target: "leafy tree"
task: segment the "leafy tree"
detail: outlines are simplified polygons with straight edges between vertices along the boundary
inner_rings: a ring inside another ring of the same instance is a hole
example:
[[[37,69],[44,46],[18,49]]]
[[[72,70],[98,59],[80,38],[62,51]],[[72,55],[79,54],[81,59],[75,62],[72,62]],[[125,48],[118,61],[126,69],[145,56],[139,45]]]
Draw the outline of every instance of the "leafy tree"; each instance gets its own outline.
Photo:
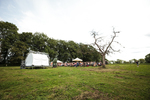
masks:
[[[145,59],[139,59],[140,64],[141,63],[145,63]]]
[[[26,43],[28,46],[28,47],[32,47],[33,38],[33,34],[30,32],[24,32],[20,34],[19,35],[19,40]]]
[[[117,59],[116,63],[121,64],[119,63],[124,63],[126,62],[120,59]]]
[[[129,63],[134,63],[138,60],[134,59],[129,60]]]
[[[57,58],[62,60],[64,62],[68,61],[68,59],[70,56],[69,52],[68,51],[68,43],[67,42],[63,40],[59,40],[57,46],[58,54]]]
[[[43,33],[35,32],[37,33],[34,33],[33,37],[31,50],[42,52],[44,52],[45,48],[47,44],[47,42],[49,38],[48,36]]]
[[[99,54],[93,46],[84,44],[80,43],[82,44],[79,44],[80,48],[80,55],[82,55],[82,57],[80,57],[84,60],[82,61],[94,61],[98,62],[100,58],[100,55]]]
[[[88,49],[88,45],[86,45],[81,43],[79,44],[80,50],[77,52],[81,54],[81,57],[80,58],[84,61],[89,61],[88,54],[89,56],[90,52]]]
[[[17,26],[11,23],[7,22],[0,21],[0,37],[1,51],[0,56],[1,54],[1,59],[2,63],[6,64],[8,62],[9,52],[11,50],[9,50],[14,43],[18,40],[19,36],[17,32],[18,30]]]
[[[37,32],[33,34],[30,32],[25,32],[18,34],[18,29],[14,24],[7,22],[0,21],[0,62],[4,64],[8,63],[13,65],[20,64],[22,59],[23,61],[30,49],[31,50],[43,52],[45,52],[49,54],[51,61],[56,57],[64,62],[69,61],[71,62],[73,58],[79,57],[80,58],[84,60],[82,61],[99,61],[100,57],[98,54],[97,50],[92,46],[84,44],[80,44],[76,43],[73,41],[69,41],[67,42],[63,40],[57,40],[49,38],[48,36],[43,33],[41,33]]]
[[[56,40],[49,38],[47,42],[47,44],[44,51],[49,54],[50,58],[50,59],[52,62],[54,58],[58,55],[57,50],[57,40]]]
[[[121,60],[119,59],[117,59],[116,63],[120,64],[121,62]]]
[[[135,63],[137,60],[138,59],[133,59],[131,60]]]
[[[79,52],[80,48],[78,44],[73,41],[68,41],[68,51],[70,55],[68,60],[71,62],[72,60],[73,59],[77,57],[80,57],[80,53]]]
[[[90,56],[91,60],[89,61],[94,61],[99,62],[100,60],[101,59],[102,59],[101,55],[99,55],[99,53],[94,47],[90,45],[88,49],[89,49],[90,53]]]
[[[26,57],[28,52],[31,50],[32,46],[33,38],[33,34],[30,32],[24,32],[20,34],[19,35],[19,40],[23,42],[27,45],[27,49],[24,53],[23,55],[25,59],[25,57]]]
[[[125,64],[129,64],[131,62],[125,61],[124,62]]]
[[[12,66],[12,64],[16,65],[20,65],[22,59],[23,61],[25,59],[24,54],[25,51],[26,53],[28,46],[25,42],[20,41],[16,41],[11,48],[9,54],[9,62]]]
[[[145,58],[146,63],[150,63],[150,53],[146,55]]]

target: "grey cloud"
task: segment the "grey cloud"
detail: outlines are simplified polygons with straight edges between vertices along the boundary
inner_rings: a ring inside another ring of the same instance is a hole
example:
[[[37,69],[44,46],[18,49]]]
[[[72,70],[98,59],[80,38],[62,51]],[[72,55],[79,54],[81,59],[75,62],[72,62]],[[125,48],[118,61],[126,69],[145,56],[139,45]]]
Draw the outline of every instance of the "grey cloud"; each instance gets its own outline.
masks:
[[[150,33],[149,33],[144,36],[150,37]]]

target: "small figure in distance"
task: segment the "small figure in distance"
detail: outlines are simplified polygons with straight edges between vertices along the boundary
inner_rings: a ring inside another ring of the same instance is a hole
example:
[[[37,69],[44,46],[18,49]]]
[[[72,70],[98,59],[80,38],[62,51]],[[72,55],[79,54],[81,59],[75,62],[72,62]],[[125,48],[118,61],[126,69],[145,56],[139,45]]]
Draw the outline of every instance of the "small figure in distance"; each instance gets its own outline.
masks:
[[[139,61],[136,61],[137,67],[139,67]]]

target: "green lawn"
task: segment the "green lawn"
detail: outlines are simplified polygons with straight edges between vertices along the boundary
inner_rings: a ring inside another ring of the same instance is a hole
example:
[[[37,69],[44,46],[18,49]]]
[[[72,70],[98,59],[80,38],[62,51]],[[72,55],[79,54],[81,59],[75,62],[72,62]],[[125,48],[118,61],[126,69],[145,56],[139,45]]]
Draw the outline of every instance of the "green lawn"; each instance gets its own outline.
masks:
[[[0,67],[0,100],[10,99],[11,100],[18,100],[23,99],[27,100],[31,99],[40,100],[45,100],[49,99],[56,100],[69,100],[91,100],[95,99],[102,100],[117,100],[117,99],[121,100],[125,99],[129,100],[133,99],[138,100],[150,100],[150,65],[141,65],[138,67],[134,64],[124,64],[120,65],[114,64],[116,65],[107,65],[107,69],[103,69],[98,67],[62,67],[42,69],[20,69],[20,67]]]

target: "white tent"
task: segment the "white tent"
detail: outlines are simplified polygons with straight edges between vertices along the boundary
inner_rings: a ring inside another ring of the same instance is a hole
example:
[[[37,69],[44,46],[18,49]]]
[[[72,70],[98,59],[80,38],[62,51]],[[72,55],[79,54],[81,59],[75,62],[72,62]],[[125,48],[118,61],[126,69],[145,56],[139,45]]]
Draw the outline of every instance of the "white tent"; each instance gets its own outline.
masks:
[[[113,62],[109,62],[112,64],[113,64]]]
[[[64,63],[62,61],[58,60],[57,59],[57,63]]]
[[[29,53],[26,58],[25,61],[25,65],[26,67],[37,66],[37,67],[44,66],[49,66],[49,59],[48,55],[40,53]]]
[[[74,59],[71,61],[82,61],[82,59],[78,58]]]

